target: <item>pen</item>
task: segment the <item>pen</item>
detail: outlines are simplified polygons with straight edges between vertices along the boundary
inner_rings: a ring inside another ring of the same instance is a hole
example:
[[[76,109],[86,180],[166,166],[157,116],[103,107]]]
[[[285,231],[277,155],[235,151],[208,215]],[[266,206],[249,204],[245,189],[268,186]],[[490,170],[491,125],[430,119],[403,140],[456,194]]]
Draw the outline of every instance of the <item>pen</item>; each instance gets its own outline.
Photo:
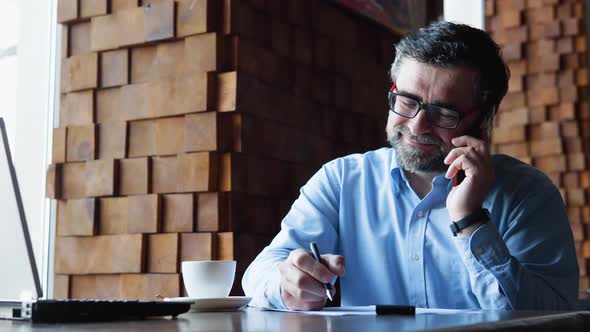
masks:
[[[321,264],[322,264],[321,256],[320,255],[319,251],[315,242],[311,242],[310,244],[310,248],[312,253],[315,260]],[[326,293],[327,296],[330,301],[333,301],[332,293],[332,287],[330,283],[325,283],[324,286]]]
[[[415,306],[405,305],[376,305],[376,314],[379,315],[415,315],[416,310]]]

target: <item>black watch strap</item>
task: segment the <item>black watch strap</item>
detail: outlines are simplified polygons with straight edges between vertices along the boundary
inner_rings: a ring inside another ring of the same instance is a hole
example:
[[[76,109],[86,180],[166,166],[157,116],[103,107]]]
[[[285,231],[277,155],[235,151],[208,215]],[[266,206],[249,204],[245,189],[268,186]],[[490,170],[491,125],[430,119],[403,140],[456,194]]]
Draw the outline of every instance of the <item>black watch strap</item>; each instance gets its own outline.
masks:
[[[450,226],[453,236],[455,236],[464,229],[477,222],[484,220],[490,220],[490,212],[486,209],[482,208],[478,210],[457,221],[453,221]]]

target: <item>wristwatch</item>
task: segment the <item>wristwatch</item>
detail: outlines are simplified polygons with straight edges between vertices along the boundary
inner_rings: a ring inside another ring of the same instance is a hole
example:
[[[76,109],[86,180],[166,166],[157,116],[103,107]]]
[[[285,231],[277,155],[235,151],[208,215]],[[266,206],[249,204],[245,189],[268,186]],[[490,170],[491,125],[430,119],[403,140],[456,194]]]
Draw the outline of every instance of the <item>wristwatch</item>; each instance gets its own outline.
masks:
[[[457,221],[453,221],[450,226],[453,236],[455,236],[464,229],[477,222],[485,220],[490,220],[491,218],[490,214],[488,210],[483,208],[481,208],[476,211]]]

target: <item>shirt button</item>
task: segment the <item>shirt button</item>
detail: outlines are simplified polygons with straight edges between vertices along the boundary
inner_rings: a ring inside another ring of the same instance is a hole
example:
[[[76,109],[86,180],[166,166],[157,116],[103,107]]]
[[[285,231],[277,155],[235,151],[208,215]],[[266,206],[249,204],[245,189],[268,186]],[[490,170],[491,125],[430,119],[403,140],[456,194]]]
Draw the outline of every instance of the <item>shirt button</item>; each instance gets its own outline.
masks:
[[[471,257],[470,256],[470,252],[469,251],[465,251],[464,253],[464,257],[467,258]]]
[[[477,255],[479,255],[483,254],[484,250],[481,248],[476,248],[475,252],[476,252]]]
[[[412,260],[417,261],[420,259],[419,255],[416,254],[412,256]]]
[[[422,218],[424,216],[424,212],[422,211],[418,211],[417,214],[418,217]]]

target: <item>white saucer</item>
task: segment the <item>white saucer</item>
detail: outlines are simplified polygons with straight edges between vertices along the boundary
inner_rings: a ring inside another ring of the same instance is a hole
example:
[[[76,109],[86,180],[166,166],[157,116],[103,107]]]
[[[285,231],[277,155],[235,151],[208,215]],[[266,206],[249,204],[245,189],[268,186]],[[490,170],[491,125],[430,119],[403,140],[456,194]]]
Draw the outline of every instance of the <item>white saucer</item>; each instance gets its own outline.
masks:
[[[164,298],[164,301],[171,302],[192,303],[191,307],[189,312],[222,311],[234,311],[239,309],[247,305],[251,301],[251,297],[241,296],[229,296],[222,298],[196,298],[184,297],[168,298]]]

